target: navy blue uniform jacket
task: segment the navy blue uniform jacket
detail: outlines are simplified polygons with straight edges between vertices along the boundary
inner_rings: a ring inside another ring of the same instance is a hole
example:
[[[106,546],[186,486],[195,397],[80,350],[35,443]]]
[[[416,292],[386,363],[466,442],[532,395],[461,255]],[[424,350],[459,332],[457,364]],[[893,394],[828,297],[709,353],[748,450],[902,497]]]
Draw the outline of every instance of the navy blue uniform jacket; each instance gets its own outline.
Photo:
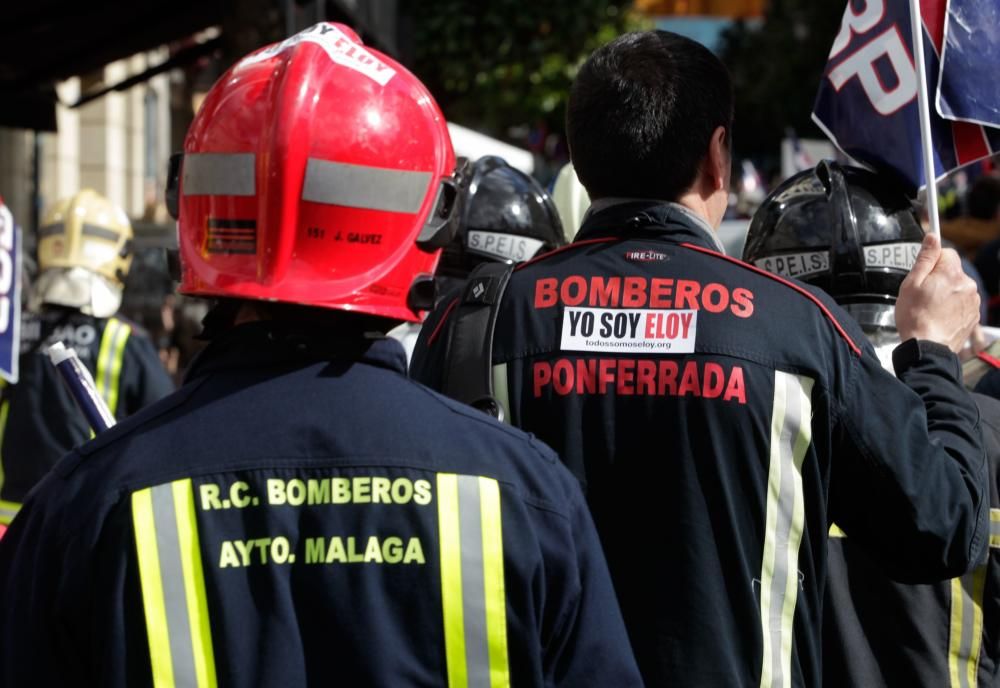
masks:
[[[134,686],[155,685],[226,686],[442,686],[447,685],[628,686],[641,685],[595,532],[578,483],[544,444],[406,379],[403,349],[393,340],[348,339],[273,325],[247,324],[212,342],[178,392],[119,425],[65,458],[31,495],[0,545],[0,686],[53,685]]]
[[[0,384],[0,526],[9,523],[32,487],[67,453],[90,438],[91,430],[46,352],[48,347],[59,340],[74,349],[94,379],[99,392],[116,418],[121,420],[169,394],[174,388],[151,341],[136,325],[120,317],[101,319],[66,308],[46,306],[41,313],[27,313],[22,320],[19,383],[12,385]]]
[[[590,215],[571,246],[520,266],[513,275],[499,313],[493,345],[493,378],[512,423],[543,438],[584,481],[632,642],[646,684],[657,686],[818,686],[821,680],[820,635],[829,525],[833,520],[893,574],[907,581],[932,581],[963,574],[979,562],[988,539],[986,469],[977,408],[961,386],[957,358],[942,346],[913,340],[896,349],[901,383],[883,370],[859,329],[828,297],[797,282],[787,282],[715,251],[710,227],[676,205],[640,202],[616,205]],[[424,364],[418,378],[433,385],[444,368],[439,345],[448,321],[436,313],[425,325],[431,347],[413,356]]]
[[[981,395],[973,395],[980,409],[989,465],[990,543],[987,561],[962,577],[934,584],[906,585],[891,580],[866,551],[835,528],[829,541],[829,578],[826,595],[823,636],[823,663],[824,685],[875,688],[971,688],[996,686],[1000,675],[1000,401]]]

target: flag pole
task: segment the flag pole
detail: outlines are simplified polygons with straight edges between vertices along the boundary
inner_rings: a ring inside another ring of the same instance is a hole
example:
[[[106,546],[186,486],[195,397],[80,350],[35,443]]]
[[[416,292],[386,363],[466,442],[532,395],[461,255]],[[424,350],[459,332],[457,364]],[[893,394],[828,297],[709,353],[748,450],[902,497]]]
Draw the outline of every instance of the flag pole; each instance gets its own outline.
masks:
[[[918,102],[925,183],[927,212],[930,225],[930,231],[940,237],[940,226],[936,180],[936,169],[934,163],[932,134],[930,122],[930,110],[925,67],[923,41],[923,29],[920,11],[920,0],[910,0],[911,30],[917,81]]]

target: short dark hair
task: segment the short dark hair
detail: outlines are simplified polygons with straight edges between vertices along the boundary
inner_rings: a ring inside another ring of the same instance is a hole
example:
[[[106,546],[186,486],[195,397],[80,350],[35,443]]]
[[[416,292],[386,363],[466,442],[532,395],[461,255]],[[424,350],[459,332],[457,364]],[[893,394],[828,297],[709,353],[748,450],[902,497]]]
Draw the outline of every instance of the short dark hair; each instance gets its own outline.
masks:
[[[1000,209],[1000,177],[990,174],[978,178],[970,190],[968,196],[968,212],[971,217],[984,220],[995,220]]]
[[[690,39],[664,30],[626,34],[596,50],[582,67],[572,86],[567,113],[568,144],[576,173],[592,199],[616,196],[675,200],[692,185],[716,127],[725,126],[728,142],[733,120],[733,89],[728,70],[710,50]]]

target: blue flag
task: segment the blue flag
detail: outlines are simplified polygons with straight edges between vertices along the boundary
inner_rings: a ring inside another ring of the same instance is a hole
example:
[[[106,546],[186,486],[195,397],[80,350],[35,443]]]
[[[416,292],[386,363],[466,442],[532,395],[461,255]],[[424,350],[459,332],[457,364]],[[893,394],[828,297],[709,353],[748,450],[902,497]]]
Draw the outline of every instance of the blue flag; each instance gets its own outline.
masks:
[[[10,383],[16,383],[18,379],[18,360],[19,350],[21,266],[20,259],[20,229],[15,225],[10,211],[0,198],[0,377]]]
[[[995,0],[949,0],[944,24],[940,82],[937,94],[937,110],[944,118],[1000,127],[1000,80],[997,73],[1000,68],[1000,4]]]
[[[849,0],[840,31],[835,38],[813,110],[813,119],[844,152],[878,170],[894,173],[912,192],[925,185],[917,97],[917,72],[914,66],[908,0]],[[1000,151],[1000,129],[944,119],[931,107],[931,123],[935,163],[935,178],[939,178],[952,170]],[[921,9],[928,93],[933,94],[937,89],[944,28],[945,0],[922,0]],[[969,90],[982,85],[966,82]]]

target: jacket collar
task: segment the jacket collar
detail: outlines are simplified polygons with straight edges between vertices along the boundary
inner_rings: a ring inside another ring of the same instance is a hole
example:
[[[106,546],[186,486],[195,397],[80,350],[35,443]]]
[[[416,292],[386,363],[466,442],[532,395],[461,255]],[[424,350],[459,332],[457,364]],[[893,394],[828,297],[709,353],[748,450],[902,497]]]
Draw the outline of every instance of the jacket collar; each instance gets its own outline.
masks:
[[[233,369],[251,369],[269,366],[302,365],[335,360],[363,362],[406,374],[406,354],[399,342],[378,333],[346,332],[332,332],[326,328],[258,321],[237,326],[214,339],[193,361],[185,377],[185,383],[218,370]]]
[[[653,237],[679,243],[684,242],[695,244],[724,254],[725,250],[716,233],[704,219],[684,206],[672,202],[644,199],[607,198],[594,201],[574,241],[608,238],[628,238]]]

